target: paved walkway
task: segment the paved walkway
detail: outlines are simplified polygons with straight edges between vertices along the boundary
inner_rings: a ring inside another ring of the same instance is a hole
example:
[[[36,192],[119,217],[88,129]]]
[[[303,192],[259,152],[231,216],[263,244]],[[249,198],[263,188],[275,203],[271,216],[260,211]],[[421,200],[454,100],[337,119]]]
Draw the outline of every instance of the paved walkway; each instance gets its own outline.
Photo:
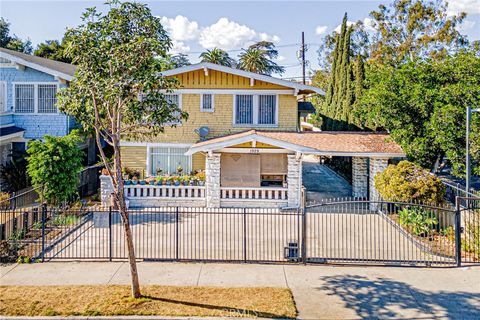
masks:
[[[318,159],[313,156],[305,156],[303,160],[303,168],[302,166],[303,173],[302,180],[307,192],[307,202],[316,201],[320,201],[325,198],[330,198],[351,197],[351,191],[352,193],[351,185],[344,179],[327,166],[319,164]]]
[[[368,318],[391,319],[480,319],[480,267],[450,268],[441,269],[349,266],[326,266],[235,264],[202,264],[142,262],[138,264],[140,279],[142,284],[237,287],[288,287],[292,290],[301,319],[355,319]],[[40,285],[129,284],[129,271],[127,262],[51,262],[40,264],[0,266],[0,285]]]

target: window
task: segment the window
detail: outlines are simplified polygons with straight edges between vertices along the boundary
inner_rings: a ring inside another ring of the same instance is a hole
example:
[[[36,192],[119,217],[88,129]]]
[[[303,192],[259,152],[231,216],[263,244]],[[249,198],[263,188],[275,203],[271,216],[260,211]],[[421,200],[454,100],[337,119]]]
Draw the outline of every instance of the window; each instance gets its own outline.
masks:
[[[253,124],[253,95],[236,95],[235,102],[235,124]]]
[[[15,84],[15,113],[35,113],[35,84]]]
[[[213,112],[214,110],[214,98],[213,94],[202,94],[201,96],[200,109],[201,111],[206,112]]]
[[[54,84],[38,84],[38,113],[56,113],[57,111],[56,106],[55,108],[56,98],[57,86]]]
[[[277,124],[277,95],[235,95],[235,101],[234,124],[241,125],[248,125],[273,126]]]
[[[150,156],[151,170],[150,174],[156,175],[158,169],[162,170],[162,174],[175,174],[179,165],[183,168],[183,172],[188,173],[191,171],[191,157],[183,154],[188,151],[189,148],[169,147],[150,147]]]
[[[174,104],[179,108],[181,109],[181,96],[178,94],[164,94],[165,98],[170,104]],[[179,120],[167,123],[167,125],[170,124],[177,124],[181,123],[180,114],[180,113],[176,111],[172,114]]]
[[[260,95],[259,98],[259,112],[258,123],[261,124],[275,124],[276,122],[276,96],[274,95]]]
[[[14,91],[15,99],[14,97],[15,112],[18,113],[45,113],[43,114],[57,113],[56,106],[55,108],[57,89],[57,84],[53,83],[52,84],[26,83],[16,83],[14,86]]]

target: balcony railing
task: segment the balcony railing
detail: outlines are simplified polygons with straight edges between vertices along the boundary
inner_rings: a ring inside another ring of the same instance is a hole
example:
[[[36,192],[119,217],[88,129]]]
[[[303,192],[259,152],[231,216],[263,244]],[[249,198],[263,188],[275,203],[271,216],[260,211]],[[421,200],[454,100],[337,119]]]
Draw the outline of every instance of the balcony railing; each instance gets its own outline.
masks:
[[[286,201],[287,197],[288,189],[281,187],[262,187],[258,188],[248,187],[221,187],[221,200],[265,200],[282,201]]]
[[[188,199],[195,198],[193,199],[201,198],[205,197],[205,186],[184,186],[182,185],[178,186],[156,185],[126,185],[124,188],[125,195],[127,199],[150,198],[183,198]]]

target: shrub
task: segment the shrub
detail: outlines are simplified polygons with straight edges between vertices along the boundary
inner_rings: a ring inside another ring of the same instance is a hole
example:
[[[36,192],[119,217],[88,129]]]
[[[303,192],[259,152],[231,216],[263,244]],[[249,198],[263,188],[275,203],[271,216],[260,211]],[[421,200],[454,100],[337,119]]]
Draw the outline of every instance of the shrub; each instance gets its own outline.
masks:
[[[421,208],[403,208],[399,213],[399,218],[400,224],[408,228],[414,235],[419,236],[426,236],[429,232],[438,222],[437,218],[430,212],[426,211]]]
[[[27,171],[34,187],[39,187],[41,199],[53,204],[59,204],[69,199],[72,195],[76,193],[79,181],[79,173],[82,167],[82,151],[77,147],[80,140],[79,136],[74,132],[64,137],[57,137],[45,135],[45,141],[33,140],[29,142],[27,151],[29,155],[27,159],[28,162]]]
[[[10,207],[10,200],[9,200],[11,196],[8,192],[0,192],[0,209],[9,209]]]
[[[445,195],[445,187],[441,180],[420,167],[409,161],[402,161],[396,165],[389,165],[386,170],[378,174],[374,178],[375,186],[382,198],[389,201],[400,201],[409,202],[416,201],[424,203],[437,204],[442,203]]]

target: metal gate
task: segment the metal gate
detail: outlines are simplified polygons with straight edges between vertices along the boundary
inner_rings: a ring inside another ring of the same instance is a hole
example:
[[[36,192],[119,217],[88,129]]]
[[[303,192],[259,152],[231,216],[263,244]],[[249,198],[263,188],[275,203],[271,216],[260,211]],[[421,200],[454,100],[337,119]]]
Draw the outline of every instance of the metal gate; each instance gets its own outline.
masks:
[[[393,202],[376,202],[356,200],[343,201],[339,200],[328,200],[305,207],[305,248],[304,255],[309,263],[329,263],[383,264],[406,265],[456,265],[460,262],[457,258],[459,242],[458,214],[454,208],[429,206],[420,204]]]

